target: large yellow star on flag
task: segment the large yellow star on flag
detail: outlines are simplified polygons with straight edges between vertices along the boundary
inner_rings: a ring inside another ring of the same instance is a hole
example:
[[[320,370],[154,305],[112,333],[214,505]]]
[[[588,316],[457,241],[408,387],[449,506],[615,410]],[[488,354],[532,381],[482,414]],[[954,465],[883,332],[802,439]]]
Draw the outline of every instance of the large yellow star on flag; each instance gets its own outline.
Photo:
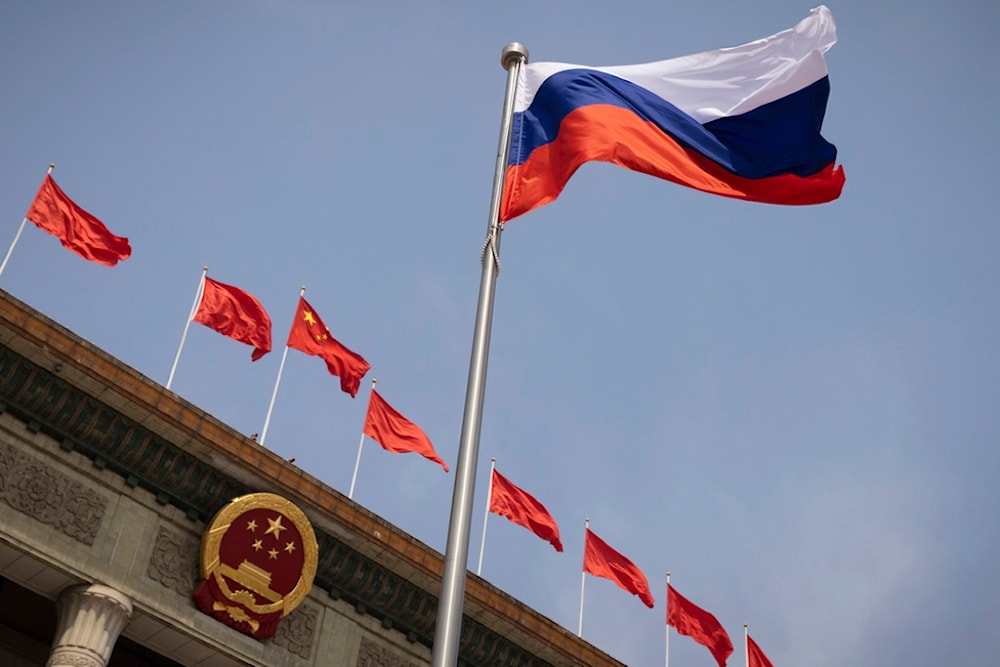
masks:
[[[276,540],[280,539],[280,532],[288,528],[281,524],[282,516],[278,515],[275,519],[267,519],[269,526],[265,533],[265,535],[274,533]]]
[[[312,312],[306,310],[303,313],[303,319],[311,326],[317,323],[314,317]]]

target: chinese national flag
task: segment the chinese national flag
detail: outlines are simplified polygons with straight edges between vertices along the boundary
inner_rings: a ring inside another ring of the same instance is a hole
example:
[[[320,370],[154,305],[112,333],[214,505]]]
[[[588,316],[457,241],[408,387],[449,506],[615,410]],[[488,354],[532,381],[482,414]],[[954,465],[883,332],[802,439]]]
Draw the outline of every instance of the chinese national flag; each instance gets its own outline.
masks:
[[[87,260],[108,266],[114,266],[121,260],[127,259],[131,254],[131,247],[127,238],[113,235],[99,219],[81,208],[62,191],[50,175],[46,174],[26,217],[42,230],[59,238],[63,246]]]
[[[509,481],[494,469],[492,478],[489,511],[507,518],[514,523],[527,528],[540,538],[549,542],[559,552],[563,551],[556,522],[543,505],[532,496]]]
[[[441,465],[446,473],[450,470],[447,464],[437,455],[429,438],[421,429],[394,409],[373,389],[370,398],[363,433],[372,438],[388,451],[395,453],[415,452],[428,459]]]
[[[720,667],[725,667],[727,658],[733,653],[733,646],[727,632],[713,615],[692,603],[675,591],[669,583],[667,589],[668,602],[667,607],[667,624],[674,627],[679,634],[689,636],[697,642],[707,647],[714,657]]]
[[[205,276],[202,298],[193,320],[237,341],[253,346],[252,361],[258,360],[271,350],[271,320],[259,301],[249,293],[239,288],[216,281]]]
[[[773,667],[771,662],[759,647],[748,634],[747,636],[747,661],[749,667]]]
[[[287,346],[313,356],[318,356],[324,360],[330,374],[340,377],[342,390],[354,397],[359,389],[360,381],[370,368],[370,364],[359,355],[348,349],[332,337],[328,329],[316,312],[301,296],[288,337]]]
[[[625,590],[639,597],[642,602],[649,608],[654,608],[654,599],[650,591],[646,577],[638,567],[627,558],[612,548],[587,528],[586,532],[583,571],[593,575],[609,579]]]

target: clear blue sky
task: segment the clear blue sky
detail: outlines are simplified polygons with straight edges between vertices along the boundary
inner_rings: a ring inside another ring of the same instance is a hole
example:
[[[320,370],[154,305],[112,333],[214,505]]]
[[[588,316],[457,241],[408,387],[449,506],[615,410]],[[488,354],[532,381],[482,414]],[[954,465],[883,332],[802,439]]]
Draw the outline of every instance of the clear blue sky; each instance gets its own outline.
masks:
[[[511,222],[503,237],[470,558],[475,569],[490,462],[547,506],[561,526],[564,554],[500,517],[490,517],[484,577],[574,632],[578,620],[584,523],[646,571],[657,603],[652,611],[605,579],[587,579],[584,638],[632,666],[663,664],[666,570],[681,593],[717,615],[738,645],[731,664],[741,664],[743,622],[776,666],[992,664],[1000,653],[1000,491],[1000,354],[1000,272],[996,174],[1000,4],[988,2],[830,2],[841,40],[828,54],[832,91],[823,134],[837,146],[848,180],[841,200],[819,207],[785,208],[720,199],[608,165],[585,165],[555,203]],[[426,430],[449,465],[455,465],[505,76],[498,59],[506,42],[522,41],[533,59],[604,65],[638,63],[743,43],[795,25],[813,5],[785,0],[635,3],[246,2],[8,2],[0,11],[0,212],[0,242],[5,252],[48,166],[67,194],[133,243],[133,257],[113,269],[85,262],[30,225],[0,280],[0,287],[158,382],[166,382],[201,271],[255,293],[274,319],[275,352],[251,365],[250,348],[193,324],[173,383],[178,394],[242,432],[261,431],[300,286],[338,339],[374,366],[353,401],[317,359],[290,351],[265,445],[346,494],[373,376],[383,397]],[[367,441],[354,499],[436,549],[444,550],[454,475],[415,455],[391,455]],[[671,664],[712,667],[712,657],[689,639],[671,636]]]

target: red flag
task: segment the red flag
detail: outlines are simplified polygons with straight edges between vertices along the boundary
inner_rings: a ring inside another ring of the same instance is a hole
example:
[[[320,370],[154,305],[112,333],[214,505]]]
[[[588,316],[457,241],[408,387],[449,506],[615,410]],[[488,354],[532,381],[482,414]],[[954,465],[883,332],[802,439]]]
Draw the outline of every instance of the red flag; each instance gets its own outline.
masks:
[[[289,334],[287,346],[310,355],[318,356],[324,360],[330,374],[340,377],[342,390],[354,397],[359,389],[360,381],[370,368],[370,364],[359,355],[348,349],[331,336],[329,330],[312,307],[301,296]]]
[[[99,219],[81,208],[62,191],[49,174],[46,174],[26,217],[41,229],[59,238],[64,247],[74,252],[85,259],[107,266],[114,266],[121,260],[127,259],[131,254],[131,247],[127,238],[113,235]]]
[[[437,455],[429,438],[417,425],[411,422],[393,408],[373,389],[370,398],[363,433],[371,437],[388,451],[396,453],[415,452],[430,460],[440,464],[446,472],[450,471],[448,465]]]
[[[261,304],[249,293],[239,288],[221,283],[205,276],[202,298],[193,320],[237,341],[253,346],[252,360],[256,361],[271,350],[271,320]]]
[[[586,532],[583,571],[591,574],[612,580],[623,589],[639,597],[647,607],[654,608],[654,599],[649,588],[647,579],[640,569],[624,556],[612,548],[587,528]]]
[[[773,667],[771,662],[759,647],[748,634],[747,636],[747,659],[748,667]]]
[[[714,657],[720,667],[725,667],[727,658],[733,653],[733,646],[727,632],[712,614],[698,607],[676,592],[672,586],[668,583],[667,590],[668,601],[667,606],[667,624],[674,627],[679,634],[690,636],[697,642],[707,647]]]
[[[490,502],[488,511],[505,517],[514,523],[527,528],[540,538],[549,542],[559,552],[563,551],[556,522],[543,505],[532,496],[509,481],[494,469],[492,477]]]

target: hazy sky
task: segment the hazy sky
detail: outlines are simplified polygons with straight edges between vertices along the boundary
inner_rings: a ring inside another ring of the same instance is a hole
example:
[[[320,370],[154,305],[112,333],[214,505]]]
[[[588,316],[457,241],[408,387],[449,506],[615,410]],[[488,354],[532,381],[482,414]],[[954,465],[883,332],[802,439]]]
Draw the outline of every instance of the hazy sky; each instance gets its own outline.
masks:
[[[560,524],[565,553],[497,516],[489,519],[483,577],[575,633],[579,611],[584,524],[644,569],[657,601],[653,611],[607,580],[587,577],[583,638],[632,666],[663,664],[666,570],[678,591],[720,618],[738,647],[729,663],[742,664],[742,623],[778,667],[986,665],[1000,655],[1000,409],[1000,272],[996,174],[1000,4],[984,0],[943,3],[863,2],[830,2],[841,41],[827,54],[832,90],[823,134],[836,145],[848,179],[841,200],[817,207],[783,208],[718,198],[604,164],[583,166],[557,202],[510,222],[503,237],[470,553],[473,570],[478,557],[490,456],[503,474],[542,501]],[[6,2],[0,12],[0,242],[5,252],[49,165],[66,193],[133,244],[133,257],[113,269],[86,262],[29,224],[0,280],[0,287],[154,380],[165,384],[204,264],[213,278],[251,290],[273,317],[276,351],[251,364],[251,349],[197,324],[191,327],[172,387],[179,395],[244,433],[261,431],[300,287],[337,338],[373,364],[355,400],[344,394],[319,359],[289,352],[265,445],[346,495],[373,377],[385,399],[426,431],[451,467],[456,461],[505,77],[498,58],[505,43],[520,40],[535,60],[607,65],[647,62],[750,41],[794,26],[813,5],[788,1],[461,3],[218,1],[197,2]],[[391,454],[367,440],[354,499],[437,550],[444,550],[454,477],[420,456]],[[671,665],[712,667],[709,651],[672,633]]]

